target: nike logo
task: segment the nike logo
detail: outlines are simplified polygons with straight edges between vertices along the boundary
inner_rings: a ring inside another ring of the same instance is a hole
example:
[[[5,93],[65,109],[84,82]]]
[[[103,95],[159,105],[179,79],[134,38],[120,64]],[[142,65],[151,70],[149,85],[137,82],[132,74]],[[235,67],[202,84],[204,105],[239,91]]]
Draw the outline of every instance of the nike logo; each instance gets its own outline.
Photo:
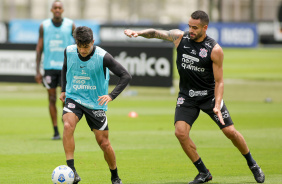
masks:
[[[106,118],[104,118],[101,122],[103,123],[104,122]]]
[[[183,46],[185,47],[183,48],[191,48],[189,47]]]
[[[83,68],[87,66],[85,66],[80,66],[80,68]]]

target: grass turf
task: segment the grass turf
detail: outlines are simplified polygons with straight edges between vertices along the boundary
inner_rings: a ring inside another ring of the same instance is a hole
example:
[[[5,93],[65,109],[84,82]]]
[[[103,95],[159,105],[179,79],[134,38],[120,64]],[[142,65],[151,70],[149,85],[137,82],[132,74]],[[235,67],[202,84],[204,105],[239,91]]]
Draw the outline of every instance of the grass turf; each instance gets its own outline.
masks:
[[[111,102],[107,113],[110,130],[110,139],[116,154],[119,174],[125,184],[185,184],[194,178],[197,172],[190,160],[186,157],[174,135],[173,117],[177,94],[170,94],[170,89],[164,88],[150,88],[132,87],[126,90],[135,90],[139,93],[135,96],[120,95],[115,101]],[[0,83],[0,122],[1,126],[0,133],[0,183],[11,183],[46,184],[51,183],[51,173],[56,166],[66,164],[63,148],[62,141],[51,141],[52,129],[47,106],[47,94],[43,87],[35,84]],[[281,72],[274,72],[272,77],[268,77],[268,72],[263,73],[261,78],[260,72],[249,75],[246,70],[238,77],[237,73],[243,60],[233,58],[238,66],[234,68],[231,63],[225,62],[225,75],[232,79],[225,80],[225,91],[224,98],[236,128],[243,134],[254,157],[262,168],[266,175],[266,183],[282,183],[282,161],[282,127],[281,123],[282,119],[282,89]],[[198,151],[206,165],[210,170],[214,178],[210,183],[256,183],[244,159],[228,139],[227,140],[218,128],[207,115],[201,113],[191,132],[191,136],[198,147]],[[93,134],[89,129],[84,118],[79,122],[75,134],[76,144],[75,161],[76,167],[82,179],[81,184],[105,184],[110,183],[110,173],[101,151],[96,142]],[[243,50],[235,50],[229,49],[224,57],[228,58],[241,54]],[[249,50],[245,55],[252,55],[260,63],[260,54],[261,50]],[[126,115],[131,111],[135,111],[140,115],[136,118],[130,118]],[[274,61],[278,64],[271,64],[274,71],[281,66],[275,56]],[[62,134],[63,125],[59,122],[59,129]],[[63,109],[58,108],[59,119]],[[271,98],[272,102],[265,102],[265,98]],[[62,103],[58,101],[56,106],[60,107]],[[262,69],[266,66],[258,64]],[[269,55],[280,54],[280,51],[275,53]],[[253,76],[246,78],[240,76]],[[252,72],[252,67],[248,71]]]

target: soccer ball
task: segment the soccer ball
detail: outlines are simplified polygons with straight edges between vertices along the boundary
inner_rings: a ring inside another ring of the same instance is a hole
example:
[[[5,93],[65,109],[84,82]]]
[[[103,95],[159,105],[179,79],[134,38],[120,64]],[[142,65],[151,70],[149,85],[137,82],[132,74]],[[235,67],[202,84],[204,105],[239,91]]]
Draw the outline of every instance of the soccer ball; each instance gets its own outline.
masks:
[[[52,182],[55,184],[73,184],[74,178],[74,173],[71,168],[65,165],[62,165],[57,167],[53,170],[52,177]]]

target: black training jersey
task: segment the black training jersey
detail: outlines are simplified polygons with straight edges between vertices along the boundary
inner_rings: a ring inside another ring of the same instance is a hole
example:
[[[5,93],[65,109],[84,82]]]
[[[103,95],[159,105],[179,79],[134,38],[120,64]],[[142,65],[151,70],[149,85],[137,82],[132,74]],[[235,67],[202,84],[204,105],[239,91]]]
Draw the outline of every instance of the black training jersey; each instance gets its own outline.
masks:
[[[212,65],[211,54],[213,48],[217,43],[216,41],[208,36],[201,42],[195,42],[189,38],[188,32],[185,32],[179,45],[177,48],[177,67],[180,78],[179,89],[180,87],[180,94],[183,94],[191,99],[198,100],[209,98],[214,96],[214,90],[215,84]]]

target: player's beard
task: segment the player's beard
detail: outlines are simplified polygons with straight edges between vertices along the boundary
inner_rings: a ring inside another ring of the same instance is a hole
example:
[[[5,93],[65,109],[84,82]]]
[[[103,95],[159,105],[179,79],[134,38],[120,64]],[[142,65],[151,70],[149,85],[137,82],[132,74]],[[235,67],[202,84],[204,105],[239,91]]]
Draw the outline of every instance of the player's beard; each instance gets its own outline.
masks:
[[[194,36],[195,37],[191,37],[191,33],[189,33],[189,36],[191,40],[196,41],[200,38],[201,38],[203,34],[201,33],[203,32],[201,32],[197,34],[193,34]]]

